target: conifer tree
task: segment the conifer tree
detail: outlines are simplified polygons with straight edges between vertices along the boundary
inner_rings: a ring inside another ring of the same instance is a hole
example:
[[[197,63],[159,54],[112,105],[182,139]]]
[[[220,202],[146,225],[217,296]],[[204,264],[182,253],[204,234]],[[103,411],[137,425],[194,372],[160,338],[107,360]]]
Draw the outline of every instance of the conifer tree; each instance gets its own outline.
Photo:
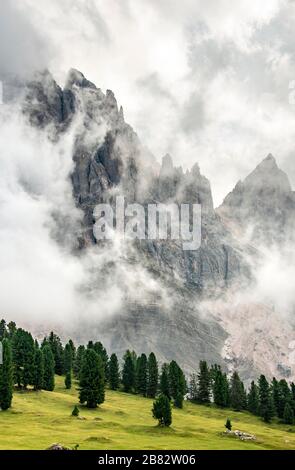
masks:
[[[264,375],[261,375],[259,379],[258,385],[259,389],[259,414],[263,419],[263,420],[268,423],[272,421],[271,420],[274,414],[274,409],[273,400],[271,395],[271,391],[268,383]]]
[[[68,343],[72,351],[72,364],[74,364],[76,353],[76,348],[73,341],[72,340],[71,338]]]
[[[12,321],[11,321],[7,324],[7,328],[6,335],[10,340],[12,339],[14,335],[17,330],[16,323]]]
[[[284,411],[283,416],[283,422],[286,424],[293,425],[294,423],[294,413],[290,402],[286,402]]]
[[[66,389],[71,389],[72,383],[71,371],[67,371],[69,372],[66,372],[65,381],[65,385]]]
[[[51,347],[48,344],[44,346],[42,350],[44,359],[44,368],[43,389],[49,391],[53,391],[54,389],[55,384],[55,380],[54,376],[55,368],[54,358]]]
[[[237,372],[235,371],[232,376],[231,378],[230,387],[230,403],[232,408],[236,411],[240,411],[246,408],[246,396],[244,386]]]
[[[85,347],[84,345],[80,345],[77,349],[73,367],[73,371],[76,378],[79,379],[79,375],[82,365],[83,358],[85,351]]]
[[[120,379],[119,364],[117,356],[113,353],[110,358],[109,363],[109,384],[111,389],[114,390],[118,390],[120,385]]]
[[[108,366],[108,362],[109,360],[107,352],[101,342],[95,342],[93,346],[93,347],[96,352],[101,358],[104,366],[105,380],[108,381],[108,373],[109,375]]]
[[[137,393],[138,393],[145,397],[147,394],[147,378],[148,380],[147,373],[148,373],[147,366],[147,358],[145,354],[144,353],[137,359],[136,374],[136,389]]]
[[[22,387],[26,389],[28,385],[32,385],[34,380],[34,360],[35,346],[34,341],[31,334],[24,330],[20,328],[15,331],[12,340],[13,362],[14,366],[15,380],[19,388]]]
[[[224,407],[228,406],[228,383],[226,375],[222,373],[221,369],[220,368],[215,371],[215,378],[213,382],[213,396],[214,402],[217,406]]]
[[[46,338],[47,343],[48,343],[51,348],[53,354],[55,366],[55,373],[58,375],[62,375],[64,371],[64,352],[62,344],[60,339],[58,335],[57,335],[53,332],[51,332],[48,338]]]
[[[122,381],[123,387],[125,392],[129,393],[134,391],[135,387],[135,378],[136,380],[135,372],[135,368],[134,357],[128,349],[125,354],[123,359],[124,361],[122,375]]]
[[[252,381],[251,384],[248,396],[247,404],[247,408],[252,414],[257,415],[259,414],[259,393],[258,386],[254,383],[256,382]]]
[[[169,427],[172,423],[172,414],[171,405],[170,401],[166,395],[161,395],[154,401],[152,412],[154,419],[158,420],[160,426],[162,426]]]
[[[86,406],[89,408],[96,408],[100,404],[104,402],[105,396],[105,388],[104,365],[101,358],[95,351],[93,348],[91,348],[86,350],[84,356],[82,366],[80,373],[80,384],[79,399],[82,404],[86,402]]]
[[[179,366],[175,361],[171,361],[169,365],[169,381],[170,391],[171,395],[174,400],[174,406],[177,407],[182,407],[184,394],[186,393],[186,386],[185,377],[182,370]],[[180,397],[181,394],[181,399]]]
[[[0,341],[1,341],[5,338],[7,333],[6,328],[6,322],[3,318],[0,322]]]
[[[13,375],[12,352],[10,342],[6,337],[2,341],[2,364],[0,364],[0,408],[4,411],[11,407],[12,400],[13,396]]]
[[[271,392],[275,410],[275,411],[278,416],[278,412],[280,400],[280,389],[279,384],[276,378],[274,377],[273,377],[271,385]]]
[[[189,386],[189,397],[190,401],[195,402],[197,402],[198,398],[198,389],[197,384],[198,378],[197,380],[197,375],[193,373],[193,374],[190,375]]]
[[[64,368],[63,366],[64,371],[66,374],[72,370],[73,352],[70,343],[67,343],[64,350]]]
[[[155,398],[158,388],[158,365],[155,354],[152,351],[149,355],[148,359],[147,370],[147,396],[150,398]]]
[[[35,342],[35,347],[34,368],[34,376],[33,385],[35,390],[41,390],[43,386],[44,378],[44,362],[43,351],[39,348],[38,343]]]
[[[171,398],[169,383],[169,365],[166,363],[165,362],[162,366],[160,380],[160,390],[161,394],[167,396],[170,401]]]
[[[80,411],[77,405],[75,405],[73,409],[71,414],[73,415],[71,416],[78,417],[80,412]]]
[[[225,424],[225,428],[229,431],[233,430],[232,429],[232,424],[230,419],[228,417]]]
[[[292,394],[286,381],[286,380],[283,379],[278,382],[278,393],[277,410],[277,414],[279,418],[283,419],[284,417],[284,413],[286,405],[286,404],[291,402],[292,398]]]
[[[198,392],[197,401],[201,404],[205,404],[210,403],[211,380],[210,373],[210,372],[206,361],[200,361],[198,377]]]

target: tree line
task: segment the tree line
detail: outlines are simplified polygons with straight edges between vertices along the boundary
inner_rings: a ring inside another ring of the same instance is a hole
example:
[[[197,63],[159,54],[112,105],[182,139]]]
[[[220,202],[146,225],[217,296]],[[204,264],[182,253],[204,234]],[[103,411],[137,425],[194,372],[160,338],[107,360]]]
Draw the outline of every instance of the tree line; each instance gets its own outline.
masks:
[[[79,402],[90,408],[95,408],[105,401],[105,387],[155,399],[152,411],[153,416],[161,425],[168,426],[172,423],[172,407],[183,408],[184,397],[201,405],[213,405],[223,408],[230,408],[236,411],[246,410],[255,415],[259,416],[266,422],[270,422],[275,416],[287,424],[294,424],[295,404],[295,383],[288,384],[286,380],[278,380],[274,378],[270,383],[262,374],[256,384],[253,380],[248,391],[236,371],[229,376],[217,365],[209,366],[206,361],[200,361],[198,373],[192,374],[187,384],[183,369],[173,360],[160,366],[154,353],[137,355],[134,351],[125,351],[121,368],[117,355],[113,353],[110,357],[102,343],[89,341],[87,345],[80,345],[76,348],[73,341],[69,340],[64,347],[59,336],[52,332],[39,344],[28,331],[17,327],[13,321],[7,324],[4,319],[0,321],[0,340],[2,344],[3,363],[0,367],[0,409],[5,410],[11,406],[14,387],[21,389],[32,388],[36,391],[41,390],[53,391],[55,386],[55,375],[63,375],[65,379],[65,387],[70,390],[74,378],[79,383]]]

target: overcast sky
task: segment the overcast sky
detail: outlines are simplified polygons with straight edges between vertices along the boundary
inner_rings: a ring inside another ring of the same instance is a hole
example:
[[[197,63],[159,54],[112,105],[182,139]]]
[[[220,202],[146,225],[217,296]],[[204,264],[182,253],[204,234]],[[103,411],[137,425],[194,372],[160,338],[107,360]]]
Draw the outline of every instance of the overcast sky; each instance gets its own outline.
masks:
[[[187,168],[198,160],[202,172],[210,179],[216,206],[239,179],[244,177],[270,152],[274,154],[279,164],[288,173],[294,188],[295,184],[295,106],[289,103],[289,83],[295,79],[295,44],[294,40],[295,20],[295,2],[289,0],[63,0],[1,0],[0,23],[0,74],[21,74],[47,66],[59,82],[63,83],[68,69],[72,67],[79,69],[92,81],[104,90],[110,88],[115,92],[118,102],[123,105],[126,119],[134,128],[159,160],[168,151],[176,163]]]

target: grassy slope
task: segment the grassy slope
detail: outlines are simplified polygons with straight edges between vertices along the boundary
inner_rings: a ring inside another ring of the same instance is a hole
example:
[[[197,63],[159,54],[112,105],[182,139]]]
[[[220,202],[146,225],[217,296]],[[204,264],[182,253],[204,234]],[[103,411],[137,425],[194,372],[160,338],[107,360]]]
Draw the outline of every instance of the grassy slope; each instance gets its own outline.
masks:
[[[81,420],[70,416],[74,405],[77,401],[77,390],[65,391],[62,378],[57,378],[57,386],[55,392],[35,392],[15,393],[12,408],[5,412],[0,412],[0,449],[44,449],[56,441],[69,446],[79,444],[80,449],[268,449],[295,449],[295,432],[288,432],[289,426],[275,424],[266,425],[256,418],[246,413],[238,413],[185,403],[184,410],[173,410],[173,426],[169,429],[162,429],[156,426],[151,414],[152,400],[117,392],[107,391],[106,402],[97,410],[88,410],[81,406],[80,415],[87,419]],[[257,442],[244,442],[221,435],[227,415],[232,419],[234,428],[257,435]]]

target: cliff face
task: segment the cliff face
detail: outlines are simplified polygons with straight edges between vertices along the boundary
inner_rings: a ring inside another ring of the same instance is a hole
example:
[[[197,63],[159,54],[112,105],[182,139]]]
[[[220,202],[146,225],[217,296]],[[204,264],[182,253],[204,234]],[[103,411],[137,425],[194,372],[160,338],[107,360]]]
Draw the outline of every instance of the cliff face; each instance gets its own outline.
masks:
[[[217,211],[214,210],[210,183],[201,173],[196,163],[190,171],[183,172],[182,168],[175,168],[170,155],[164,156],[161,166],[141,143],[136,133],[125,121],[123,110],[119,109],[113,93],[108,90],[105,94],[78,71],[71,70],[63,90],[48,72],[44,72],[27,85],[23,111],[32,125],[48,132],[52,140],[56,141],[65,133],[72,133],[74,138],[73,153],[74,170],[70,176],[76,205],[83,213],[81,232],[77,234],[80,250],[105,250],[105,265],[97,271],[94,263],[92,285],[87,287],[96,292],[99,310],[99,296],[106,284],[118,284],[125,294],[119,313],[98,326],[94,318],[83,323],[77,336],[81,340],[89,338],[89,332],[100,336],[109,347],[121,354],[126,348],[148,352],[153,349],[162,361],[177,359],[187,371],[195,367],[200,359],[240,368],[245,378],[251,377],[252,371],[262,369],[261,363],[253,366],[253,355],[243,355],[238,347],[235,331],[246,324],[244,313],[235,317],[223,307],[217,307],[216,299],[228,291],[243,287],[251,282],[251,270],[247,260],[257,253],[239,240],[247,230],[245,221],[258,224],[254,237],[267,236],[271,224],[273,234],[277,234],[279,225],[289,225],[293,213],[294,197],[286,176],[277,168],[273,157],[268,157],[243,183],[239,183]],[[127,202],[177,204],[202,204],[201,245],[197,251],[184,251],[181,240],[150,240],[120,241],[117,257],[113,257],[114,244],[97,242],[93,233],[93,210],[98,203],[107,202],[113,204],[116,195],[123,195]],[[273,227],[273,206],[269,201],[274,199],[278,227]],[[132,290],[128,275],[131,271],[138,280]],[[215,304],[209,309],[203,305],[209,300]],[[270,342],[265,349],[273,348]],[[255,315],[255,305],[250,312]]]
[[[226,225],[230,227],[233,231],[241,236],[248,238],[249,242],[256,244],[283,243],[287,241],[291,237],[293,239],[295,214],[295,196],[290,184],[288,177],[277,165],[275,158],[270,153],[243,182],[240,181],[229,195],[225,199],[223,203],[217,211]]]

